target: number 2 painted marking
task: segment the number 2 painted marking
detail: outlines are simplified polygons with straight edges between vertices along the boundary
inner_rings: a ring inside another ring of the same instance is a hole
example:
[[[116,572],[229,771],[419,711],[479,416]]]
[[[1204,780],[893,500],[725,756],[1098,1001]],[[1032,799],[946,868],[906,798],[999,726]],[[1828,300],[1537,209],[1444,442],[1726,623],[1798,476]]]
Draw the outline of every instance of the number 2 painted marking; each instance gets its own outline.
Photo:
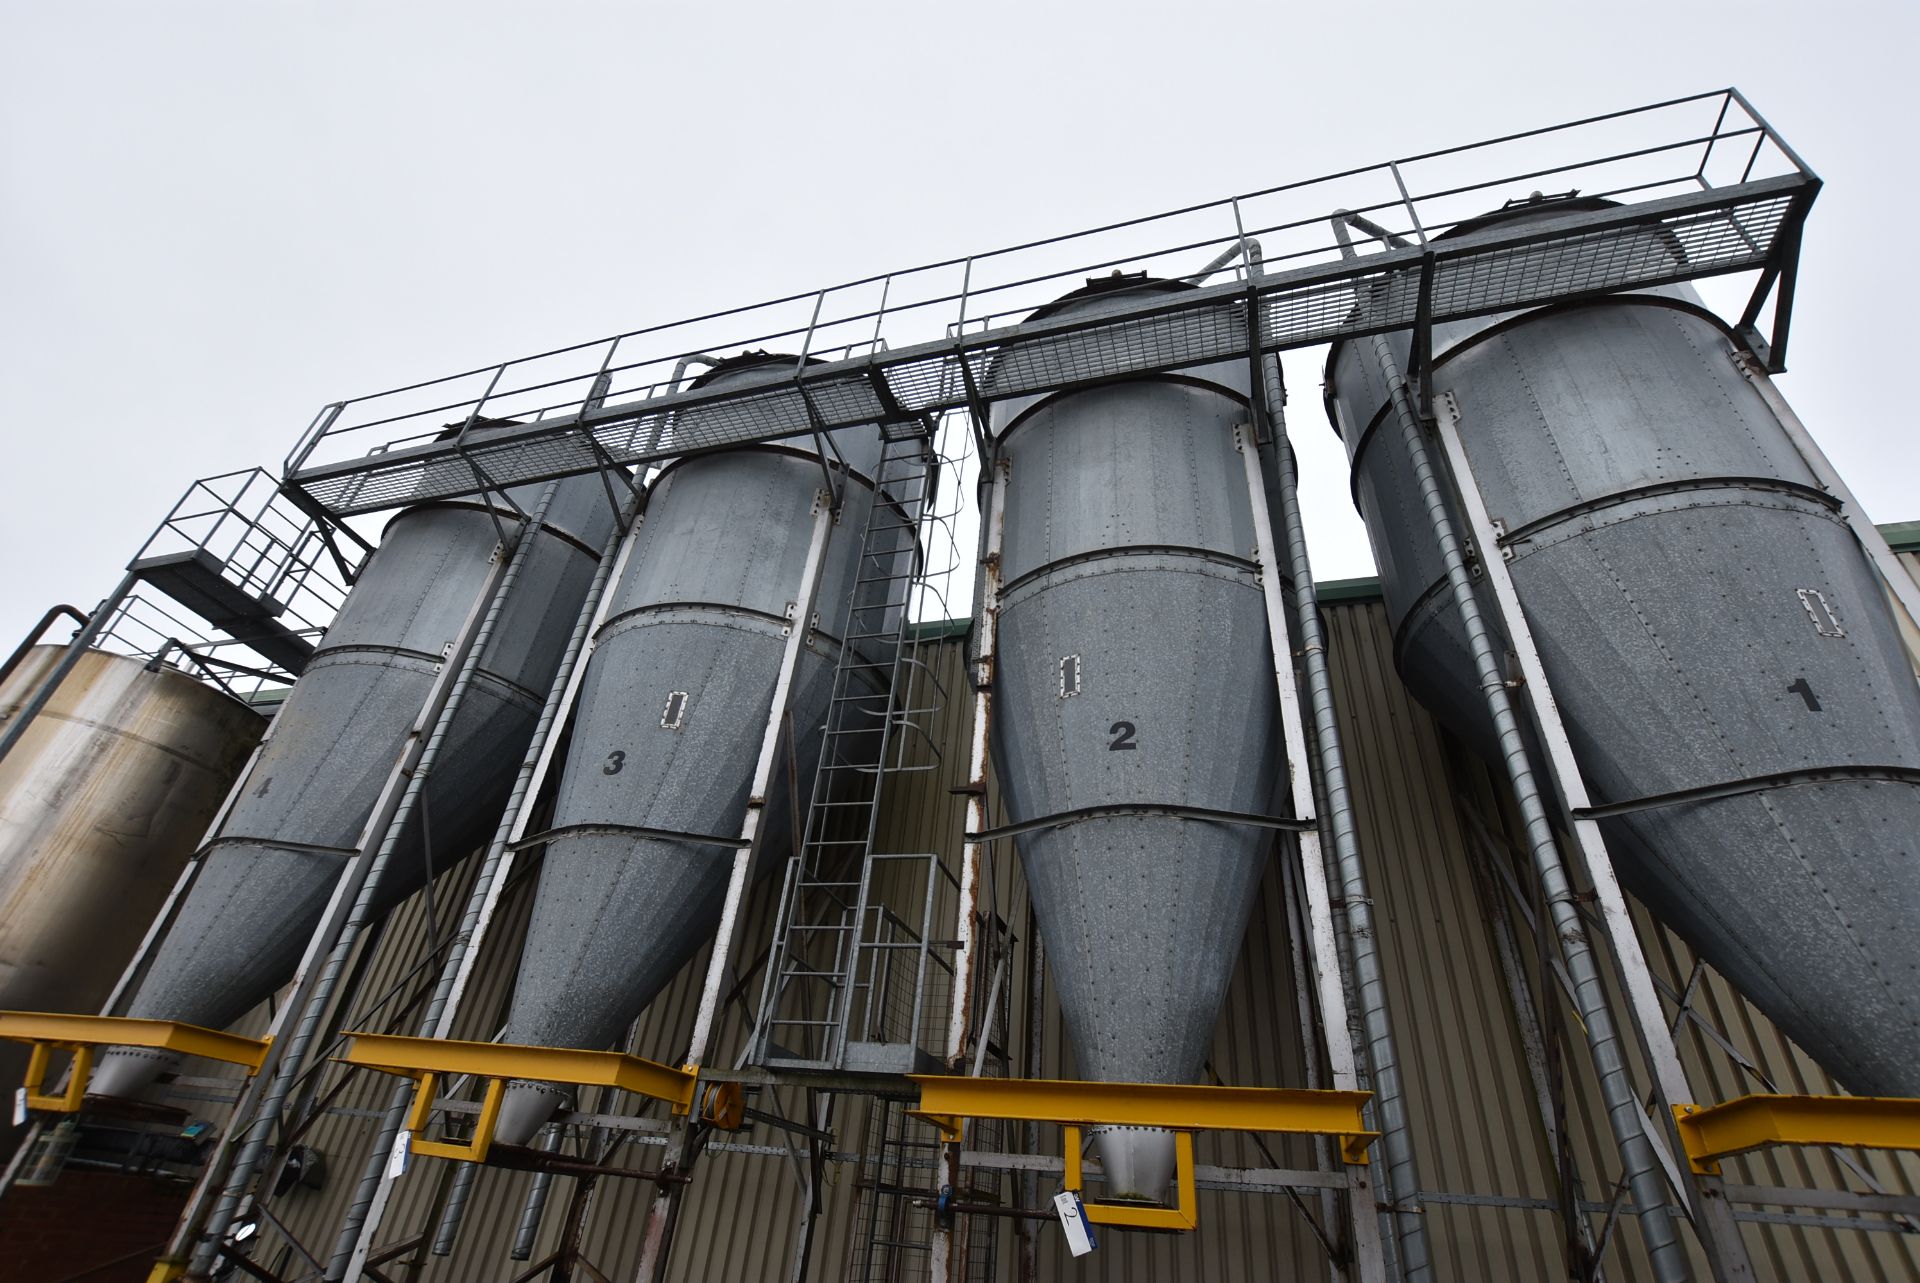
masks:
[[[1114,737],[1108,745],[1109,751],[1135,750],[1139,747],[1135,741],[1137,728],[1131,721],[1115,721],[1107,732]]]

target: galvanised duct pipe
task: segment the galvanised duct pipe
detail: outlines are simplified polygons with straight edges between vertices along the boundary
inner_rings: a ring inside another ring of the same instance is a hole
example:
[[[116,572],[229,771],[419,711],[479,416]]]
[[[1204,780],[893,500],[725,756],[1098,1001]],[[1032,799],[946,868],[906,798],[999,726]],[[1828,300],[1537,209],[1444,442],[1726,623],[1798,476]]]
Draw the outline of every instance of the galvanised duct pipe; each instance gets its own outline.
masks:
[[[1665,1181],[1645,1126],[1602,981],[1564,862],[1561,857],[1505,681],[1496,644],[1482,614],[1462,549],[1407,384],[1384,334],[1370,340],[1403,433],[1404,442],[1471,651],[1479,681],[1498,739],[1502,761],[1519,806],[1544,898],[1549,905],[1590,1048],[1606,1109],[1658,1283],[1685,1283],[1691,1277],[1686,1252],[1675,1235]],[[1498,550],[1487,549],[1482,555],[1499,556]]]
[[[274,1130],[333,995],[347,959],[374,913],[377,890],[409,819],[419,803],[449,729],[480,666],[483,655],[560,483],[548,482],[533,515],[521,523],[510,559],[464,658],[457,677],[360,886],[352,908],[282,1057],[273,1082],[249,1126],[249,1135],[192,1258],[188,1278],[208,1277],[250,1182],[270,1152]]]
[[[1297,462],[1287,435],[1284,410],[1286,396],[1277,355],[1262,356],[1267,415],[1278,463],[1276,495],[1292,585],[1325,804],[1323,816],[1330,832],[1348,920],[1348,944],[1373,1083],[1375,1109],[1387,1171],[1387,1187],[1404,1283],[1431,1283],[1432,1270],[1419,1195],[1419,1181],[1372,916],[1372,903],[1358,846],[1356,823],[1332,694],[1328,662],[1299,501]],[[1328,1037],[1344,1036],[1345,1031],[1328,1030]],[[1274,638],[1276,647],[1285,645],[1285,638]]]
[[[458,1163],[453,1173],[444,1208],[437,1227],[431,1249],[433,1256],[446,1257],[452,1253],[478,1168],[478,1164]],[[547,1175],[543,1172],[535,1181]]]
[[[19,664],[36,646],[41,635],[62,615],[70,616],[83,629],[91,623],[90,616],[69,604],[58,604],[46,611],[4,663],[0,665],[0,682],[4,682]]]
[[[95,610],[87,621],[68,644],[61,658],[43,680],[41,685],[19,710],[10,724],[0,731],[0,759],[4,758],[24,735],[27,726],[42,712],[62,683],[77,665],[80,658],[103,631],[108,621],[137,584],[138,577],[129,571],[109,596]]]
[[[530,794],[575,687],[573,679],[621,553],[635,529],[645,490],[631,495],[600,558],[550,686],[505,807],[484,856],[461,920],[419,1028],[421,1037],[446,1037],[473,965],[474,949],[498,901],[509,849],[530,800]],[[407,1115],[413,1088],[403,1083],[395,1089],[342,1226],[325,1277],[330,1282],[344,1277],[382,1184],[394,1141]],[[461,1164],[438,1234],[450,1245],[457,1234],[473,1174],[471,1164]]]
[[[529,1260],[537,1240],[546,1205],[549,1200],[554,1176],[551,1172],[543,1171],[535,1174],[526,1197],[509,1258],[516,1261]],[[549,1134],[549,1141],[542,1147],[551,1152],[559,1148],[559,1130],[556,1126]]]

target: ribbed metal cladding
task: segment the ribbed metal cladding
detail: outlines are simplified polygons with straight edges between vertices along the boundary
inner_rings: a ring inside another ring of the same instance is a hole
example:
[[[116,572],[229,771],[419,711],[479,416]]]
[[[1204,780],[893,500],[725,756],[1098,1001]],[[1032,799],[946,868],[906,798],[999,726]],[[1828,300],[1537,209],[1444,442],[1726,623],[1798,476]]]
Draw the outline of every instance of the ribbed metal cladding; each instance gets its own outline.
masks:
[[[1394,671],[1388,616],[1378,598],[1349,595],[1323,609],[1387,979],[1422,1169],[1436,1277],[1449,1283],[1559,1278],[1562,1232],[1553,1211],[1471,1205],[1435,1193],[1555,1199],[1553,1171],[1533,1103],[1525,1050],[1509,1006],[1475,865],[1471,815],[1486,815],[1497,834],[1507,819],[1484,770],[1410,698]],[[1052,1224],[1039,1225],[1037,1278],[1142,1282],[1172,1278],[1325,1278],[1325,1258],[1284,1195],[1200,1191],[1200,1230],[1188,1236],[1104,1233],[1097,1253],[1073,1263]],[[675,1242],[673,1280],[785,1280],[799,1223],[799,1186],[788,1158],[729,1146],[783,1147],[781,1134],[756,1124],[703,1157]],[[1282,896],[1270,861],[1206,1057],[1226,1083],[1264,1085],[1301,1081]],[[1915,1236],[1756,1222],[1746,1232],[1762,1283],[1838,1278],[1920,1283],[1920,1243]],[[309,1246],[330,1244],[375,1121],[389,1082],[370,1076],[350,1086],[307,1139],[327,1156],[327,1187],[285,1194],[274,1209]],[[523,1268],[506,1260],[530,1176],[491,1168],[481,1171],[455,1255],[424,1258],[419,1278],[430,1283],[496,1283]],[[1784,1091],[1833,1091],[1832,1082],[1710,971],[1694,1005]],[[456,1037],[490,1037],[510,996],[532,882],[523,879],[508,897],[482,955]],[[952,849],[965,811],[949,772],[903,779],[884,818],[895,849]],[[588,1256],[614,1279],[628,1279],[638,1260],[646,1184],[607,1181],[594,1198],[583,1243]],[[1568,1056],[1570,1140],[1584,1197],[1604,1204],[1617,1163],[1590,1072],[1578,1047]],[[845,1278],[858,1198],[856,1163],[831,1162],[810,1279]],[[646,1010],[632,1047],[667,1061],[683,1049],[706,960],[702,950]],[[392,915],[355,1010],[395,985],[423,955],[427,934],[422,896]],[[1729,1181],[1862,1188],[1823,1152],[1778,1151],[1729,1161]],[[429,1226],[435,1187],[447,1164],[420,1159],[400,1182],[382,1242],[396,1242]],[[1680,1041],[1690,1072],[1720,1099],[1756,1088],[1697,1030]],[[1641,913],[1641,934],[1657,976],[1678,993],[1693,965],[1684,945]],[[1069,1077],[1078,1074],[1050,985],[1044,996],[1041,1073]],[[1853,1155],[1892,1194],[1920,1193],[1920,1159],[1864,1151]],[[1610,1281],[1635,1283],[1648,1277],[1631,1222],[1620,1224],[1604,1262]],[[1199,1162],[1265,1168],[1271,1160],[1245,1137],[1201,1136]],[[1027,918],[1019,864],[1004,852],[996,862],[996,903],[1018,930]],[[851,1156],[863,1147],[867,1101],[849,1098],[838,1105],[836,1150]],[[969,1277],[1018,1279],[1018,1231],[1002,1224],[990,1270],[977,1261]],[[769,938],[774,887],[761,887],[742,936],[749,962]],[[927,651],[948,691],[965,690],[964,647],[957,641]],[[950,763],[965,761],[965,701],[934,724]],[[553,1250],[572,1181],[557,1180],[533,1257]],[[1013,1027],[1025,1027],[1027,941],[1014,954]],[[737,1011],[723,1022],[715,1062],[728,1064],[746,1036]],[[1268,1146],[1278,1166],[1310,1166],[1310,1146],[1272,1138]],[[465,867],[442,876],[435,895],[442,914],[464,894]],[[641,1143],[622,1152],[624,1164],[647,1168],[658,1147]],[[258,1258],[273,1266],[283,1246],[268,1231]],[[1058,1133],[1042,1128],[1041,1151],[1058,1156]],[[784,1093],[780,1106],[795,1117],[805,1103]],[[906,901],[919,893],[914,883],[886,891]],[[1530,959],[1521,965],[1538,993]],[[1043,1198],[1057,1179],[1040,1177]]]

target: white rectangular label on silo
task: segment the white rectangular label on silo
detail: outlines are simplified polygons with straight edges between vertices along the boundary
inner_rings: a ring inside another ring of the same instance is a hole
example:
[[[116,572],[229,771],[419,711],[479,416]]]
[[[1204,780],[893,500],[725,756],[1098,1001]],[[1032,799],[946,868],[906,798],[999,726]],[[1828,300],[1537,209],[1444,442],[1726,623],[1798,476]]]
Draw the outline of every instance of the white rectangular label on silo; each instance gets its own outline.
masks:
[[[397,1179],[407,1171],[411,1147],[411,1131],[402,1129],[396,1136],[394,1146],[390,1153],[386,1173],[388,1179]]]
[[[1053,1201],[1071,1253],[1076,1258],[1088,1254],[1096,1248],[1096,1241],[1091,1225],[1086,1218],[1084,1205],[1078,1194],[1072,1191],[1062,1191],[1054,1196]]]
[[[14,1095],[12,1123],[16,1127],[24,1125],[28,1119],[27,1090],[25,1086],[17,1087]]]

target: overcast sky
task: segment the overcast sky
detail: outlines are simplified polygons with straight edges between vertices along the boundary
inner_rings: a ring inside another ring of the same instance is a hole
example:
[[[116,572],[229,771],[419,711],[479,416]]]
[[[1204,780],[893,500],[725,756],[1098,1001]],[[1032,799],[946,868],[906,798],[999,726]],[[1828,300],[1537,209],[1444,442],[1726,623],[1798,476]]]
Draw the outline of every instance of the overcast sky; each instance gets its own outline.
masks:
[[[691,4],[0,1],[0,643],[9,647],[47,604],[97,601],[146,532],[195,477],[280,460],[321,403],[606,333],[1641,102],[1737,83],[1828,182],[1808,226],[1787,392],[1877,521],[1920,518],[1920,476],[1907,404],[1915,267],[1895,253],[1913,203],[1915,3],[1645,3],[1259,4]],[[1371,559],[1317,395],[1295,373],[1294,432],[1302,448],[1317,572],[1326,578],[1371,573]]]

